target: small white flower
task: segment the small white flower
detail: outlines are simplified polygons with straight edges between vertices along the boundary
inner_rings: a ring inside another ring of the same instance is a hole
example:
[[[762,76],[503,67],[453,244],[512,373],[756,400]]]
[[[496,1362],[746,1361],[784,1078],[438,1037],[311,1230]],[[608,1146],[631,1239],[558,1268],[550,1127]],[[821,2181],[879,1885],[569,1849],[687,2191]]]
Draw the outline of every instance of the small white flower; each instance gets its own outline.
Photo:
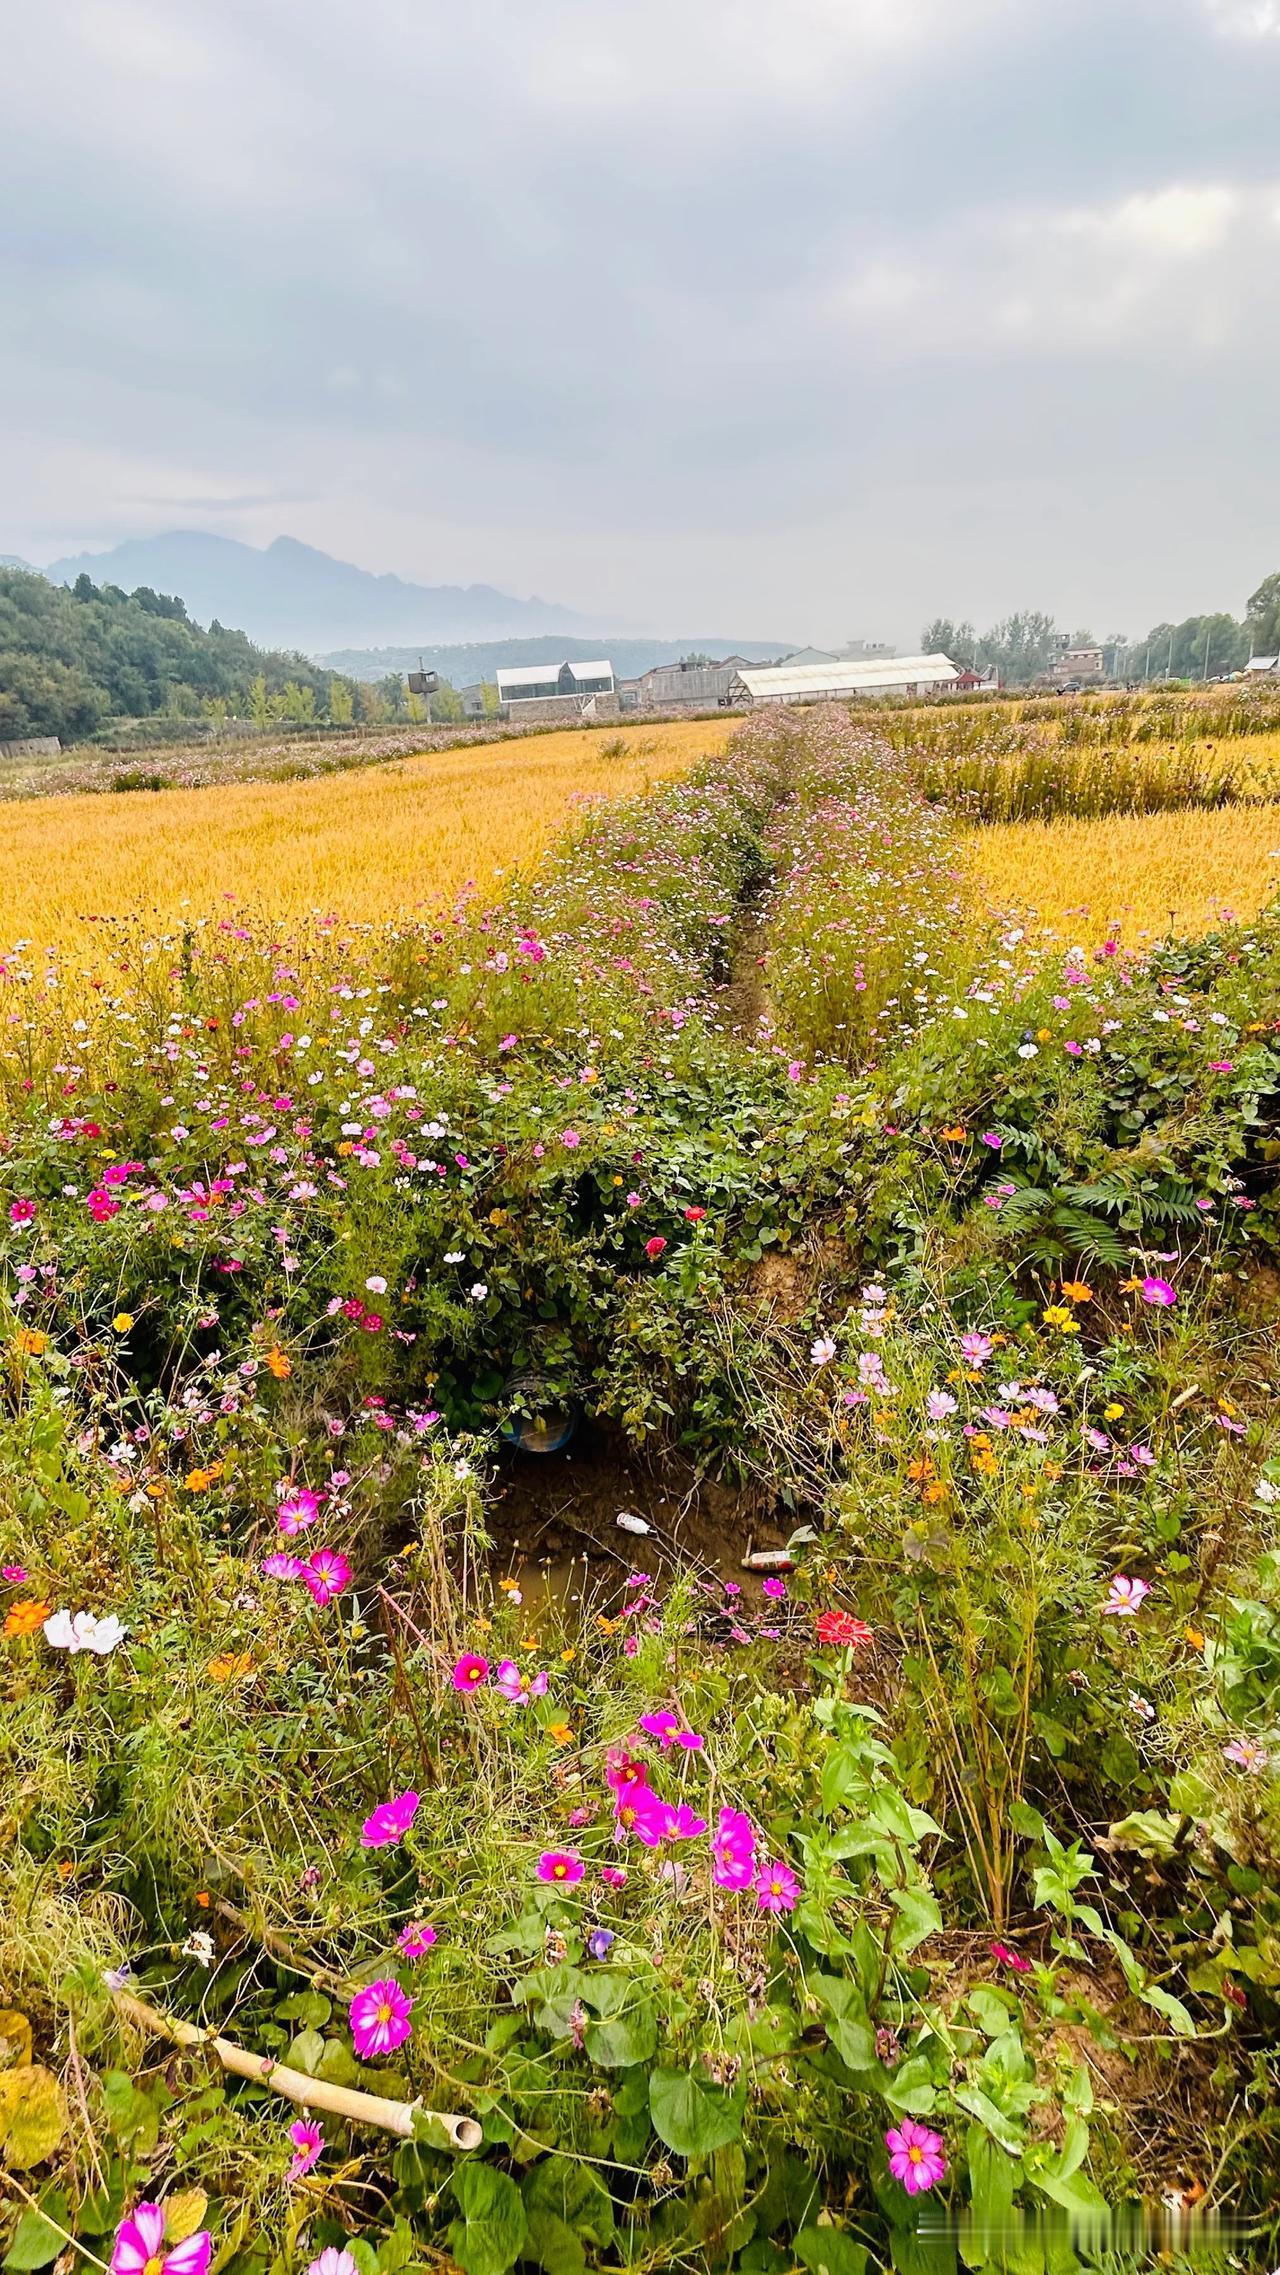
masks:
[[[1033,1043],[1026,1043],[1019,1046],[1017,1055],[1024,1060],[1029,1060],[1039,1055],[1037,1045]]]
[[[811,1346],[810,1356],[814,1365],[820,1367],[828,1363],[836,1357],[837,1345],[830,1336],[819,1336]]]
[[[387,1283],[385,1278],[379,1275],[372,1275],[366,1279],[365,1284],[366,1291],[378,1294],[386,1293]]]
[[[182,1956],[193,1958],[207,1970],[211,1964],[214,1956],[214,1944],[211,1936],[206,1931],[194,1931],[181,1946]]]
[[[449,1265],[455,1265],[460,1263],[465,1260],[464,1252],[456,1251],[447,1252],[444,1258],[444,1262]]]
[[[484,1301],[488,1293],[488,1288],[486,1283],[478,1281],[470,1287],[469,1294],[472,1300],[476,1302]]]
[[[109,1614],[101,1619],[89,1612],[80,1612],[73,1615],[64,1609],[53,1613],[44,1623],[43,1631],[47,1642],[55,1649],[64,1649],[73,1654],[86,1649],[98,1656],[106,1656],[113,1652],[124,1638],[127,1631],[115,1614]]]

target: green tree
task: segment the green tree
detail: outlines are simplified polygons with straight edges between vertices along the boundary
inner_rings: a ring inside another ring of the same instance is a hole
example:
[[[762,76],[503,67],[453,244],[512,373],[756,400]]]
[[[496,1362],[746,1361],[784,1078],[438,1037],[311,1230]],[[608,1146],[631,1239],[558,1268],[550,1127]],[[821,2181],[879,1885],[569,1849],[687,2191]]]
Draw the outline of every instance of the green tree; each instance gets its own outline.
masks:
[[[956,664],[973,665],[979,649],[978,637],[971,623],[938,618],[925,625],[921,633],[921,649],[924,654],[945,654]]]
[[[353,692],[350,683],[335,676],[330,679],[328,694],[328,714],[330,722],[336,725],[347,725],[352,722],[354,710]]]
[[[249,693],[249,704],[250,716],[258,726],[265,727],[269,720],[270,713],[267,684],[264,674],[258,673],[252,682]]]
[[[1274,655],[1280,653],[1280,571],[1266,577],[1248,600],[1245,624],[1251,643],[1250,654]]]

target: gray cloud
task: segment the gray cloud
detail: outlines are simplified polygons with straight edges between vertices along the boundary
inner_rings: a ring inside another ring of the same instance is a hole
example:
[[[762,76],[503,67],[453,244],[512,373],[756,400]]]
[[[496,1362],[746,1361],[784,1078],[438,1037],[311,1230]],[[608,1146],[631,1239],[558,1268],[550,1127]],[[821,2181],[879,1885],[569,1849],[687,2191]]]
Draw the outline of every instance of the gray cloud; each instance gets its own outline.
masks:
[[[495,582],[657,625],[911,636],[935,606],[991,614],[1025,600],[1109,627],[1241,597],[1280,557],[1280,474],[1268,410],[1280,333],[1280,0],[790,0],[477,0],[463,12],[434,0],[46,0],[0,93],[2,549],[42,557],[196,516],[259,543],[284,530],[373,566],[429,579]]]

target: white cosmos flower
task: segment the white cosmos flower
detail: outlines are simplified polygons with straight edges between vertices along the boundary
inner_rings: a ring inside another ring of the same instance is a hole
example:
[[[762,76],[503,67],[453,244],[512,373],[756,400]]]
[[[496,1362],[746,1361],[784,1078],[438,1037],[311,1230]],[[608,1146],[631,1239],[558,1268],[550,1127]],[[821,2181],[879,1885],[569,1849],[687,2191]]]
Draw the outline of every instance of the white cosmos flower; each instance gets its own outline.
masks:
[[[829,1335],[818,1338],[812,1343],[810,1356],[813,1363],[820,1367],[835,1358],[837,1349],[835,1341]]]
[[[101,1657],[113,1652],[128,1632],[115,1614],[100,1617],[86,1611],[73,1614],[61,1608],[44,1622],[43,1634],[51,1647],[75,1653],[85,1649]]]

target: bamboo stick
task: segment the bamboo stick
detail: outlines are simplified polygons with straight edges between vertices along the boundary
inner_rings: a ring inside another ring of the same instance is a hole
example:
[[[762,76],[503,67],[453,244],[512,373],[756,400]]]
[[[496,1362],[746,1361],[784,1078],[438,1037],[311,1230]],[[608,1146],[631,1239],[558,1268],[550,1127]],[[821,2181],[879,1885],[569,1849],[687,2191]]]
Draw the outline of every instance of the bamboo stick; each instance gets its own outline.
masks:
[[[320,2110],[358,2124],[371,2125],[404,2139],[413,2138],[415,2114],[434,2120],[443,2127],[451,2147],[463,2153],[480,2147],[483,2132],[477,2120],[458,2114],[423,2110],[419,2101],[408,2104],[314,2078],[265,2056],[257,2055],[222,2036],[163,2013],[123,1989],[113,1994],[118,2011],[142,2030],[189,2048],[205,2048],[213,2052],[226,2071],[263,2085],[307,2109]]]

